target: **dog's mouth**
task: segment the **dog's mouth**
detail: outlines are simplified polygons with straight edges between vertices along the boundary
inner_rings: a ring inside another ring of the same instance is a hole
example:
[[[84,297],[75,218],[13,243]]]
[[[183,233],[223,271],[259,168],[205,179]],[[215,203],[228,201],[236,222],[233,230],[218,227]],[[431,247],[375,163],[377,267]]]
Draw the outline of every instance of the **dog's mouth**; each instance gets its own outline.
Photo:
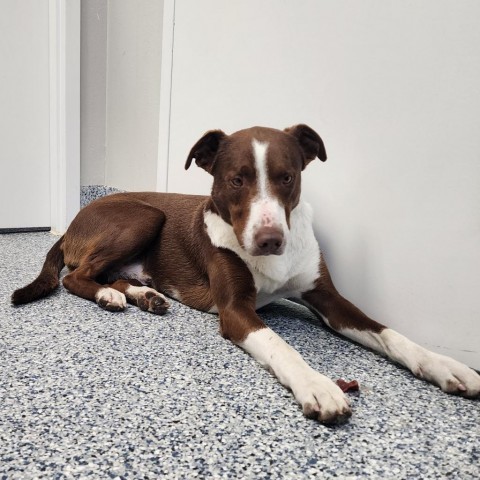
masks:
[[[265,253],[262,251],[255,250],[252,252],[248,252],[253,256],[266,256],[275,255],[279,256],[283,254],[285,249],[283,248],[282,248],[270,253]]]

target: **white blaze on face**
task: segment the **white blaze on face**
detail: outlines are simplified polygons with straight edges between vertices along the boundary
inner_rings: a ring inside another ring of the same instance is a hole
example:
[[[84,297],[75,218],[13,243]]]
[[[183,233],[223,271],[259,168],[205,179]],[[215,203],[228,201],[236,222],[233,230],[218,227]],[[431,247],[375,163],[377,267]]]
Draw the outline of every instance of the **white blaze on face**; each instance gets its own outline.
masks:
[[[255,248],[255,235],[261,228],[266,227],[276,228],[285,235],[289,229],[286,220],[285,210],[275,196],[271,194],[269,186],[267,163],[267,151],[269,146],[268,142],[260,142],[253,138],[252,144],[256,171],[257,189],[257,194],[254,198],[250,206],[250,211],[243,235],[243,243],[247,252],[252,252]]]

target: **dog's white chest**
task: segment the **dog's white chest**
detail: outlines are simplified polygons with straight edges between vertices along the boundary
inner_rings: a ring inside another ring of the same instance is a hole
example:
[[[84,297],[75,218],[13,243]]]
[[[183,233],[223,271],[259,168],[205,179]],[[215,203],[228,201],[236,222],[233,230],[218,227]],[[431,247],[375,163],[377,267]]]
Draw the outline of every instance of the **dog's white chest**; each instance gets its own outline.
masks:
[[[213,245],[234,251],[245,263],[252,274],[257,292],[257,308],[267,304],[279,298],[299,296],[303,292],[312,289],[319,274],[320,249],[314,235],[312,225],[312,211],[309,204],[302,202],[291,212],[290,223],[291,227],[288,233],[286,247],[283,255],[255,256],[249,255],[240,245],[231,226],[217,215],[209,211],[205,212],[205,222],[208,234]]]

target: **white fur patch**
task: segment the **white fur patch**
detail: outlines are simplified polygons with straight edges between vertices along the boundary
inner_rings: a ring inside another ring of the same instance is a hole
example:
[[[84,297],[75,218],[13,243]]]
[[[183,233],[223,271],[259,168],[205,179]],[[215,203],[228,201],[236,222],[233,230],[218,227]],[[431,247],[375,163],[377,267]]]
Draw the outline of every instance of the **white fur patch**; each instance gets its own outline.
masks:
[[[135,279],[141,282],[142,284],[147,285],[151,283],[151,277],[144,270],[143,265],[139,262],[126,265],[120,267],[119,269],[109,272],[108,277],[108,282],[112,283],[118,279]]]
[[[177,289],[173,288],[169,288],[167,292],[169,296],[170,296],[174,299],[180,302],[182,302],[182,298],[179,291]]]
[[[281,383],[292,390],[296,400],[302,407],[305,413],[309,414],[317,412],[320,420],[327,420],[336,416],[350,413],[349,403],[341,389],[327,377],[315,371],[306,363],[298,352],[290,346],[279,336],[268,327],[250,333],[245,340],[238,345],[245,350],[263,366],[273,372]]]
[[[364,331],[352,329],[341,329],[340,333],[357,342],[381,353],[411,370],[417,376],[438,385],[442,390],[452,393],[461,393],[471,397],[480,394],[480,376],[467,366],[449,357],[432,352],[417,344],[392,329],[386,328],[379,334],[369,331]]]
[[[127,304],[126,298],[124,294],[117,290],[109,287],[105,287],[98,290],[95,296],[97,304],[101,301],[103,301],[108,304],[114,307],[122,308],[126,308]]]
[[[288,226],[286,220],[285,210],[276,197],[271,195],[268,179],[267,156],[268,146],[268,142],[263,143],[253,139],[252,144],[255,162],[256,176],[257,186],[258,192],[251,204],[248,217],[242,238],[245,249],[249,252],[253,252],[255,248],[255,236],[259,229],[263,227],[270,227],[278,229],[285,235],[288,231]]]
[[[291,213],[290,218],[290,230],[283,255],[253,256],[246,252],[239,243],[231,225],[225,222],[219,215],[207,210],[204,214],[204,220],[208,234],[213,245],[234,251],[247,265],[253,276],[257,292],[257,309],[279,298],[292,297],[299,297],[301,293],[312,289],[316,280],[319,276],[320,249],[314,235],[312,224],[312,210],[309,204],[301,201]]]
[[[167,301],[165,296],[160,293],[154,289],[149,287],[143,286],[142,287],[130,285],[126,288],[125,292],[127,297],[132,300],[138,301],[138,299],[143,298],[147,292],[151,292],[156,295]]]
[[[252,143],[253,151],[254,155],[255,165],[257,176],[257,184],[260,197],[267,197],[269,193],[268,184],[267,159],[267,154],[269,143],[267,142],[260,142],[253,138]]]

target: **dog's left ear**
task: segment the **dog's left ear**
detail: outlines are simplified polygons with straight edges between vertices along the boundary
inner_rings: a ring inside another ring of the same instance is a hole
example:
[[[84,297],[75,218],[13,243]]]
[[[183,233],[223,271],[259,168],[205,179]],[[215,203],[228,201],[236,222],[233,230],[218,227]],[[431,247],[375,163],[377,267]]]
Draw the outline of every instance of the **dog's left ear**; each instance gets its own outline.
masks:
[[[303,169],[313,160],[317,157],[322,161],[326,161],[327,156],[324,144],[319,135],[311,128],[304,124],[300,124],[285,129],[284,131],[297,139],[304,154],[305,158]]]
[[[221,142],[226,135],[222,130],[213,130],[207,132],[192,148],[188,156],[185,166],[186,171],[190,166],[194,158],[196,163],[196,164],[211,174],[213,167],[215,157]]]

